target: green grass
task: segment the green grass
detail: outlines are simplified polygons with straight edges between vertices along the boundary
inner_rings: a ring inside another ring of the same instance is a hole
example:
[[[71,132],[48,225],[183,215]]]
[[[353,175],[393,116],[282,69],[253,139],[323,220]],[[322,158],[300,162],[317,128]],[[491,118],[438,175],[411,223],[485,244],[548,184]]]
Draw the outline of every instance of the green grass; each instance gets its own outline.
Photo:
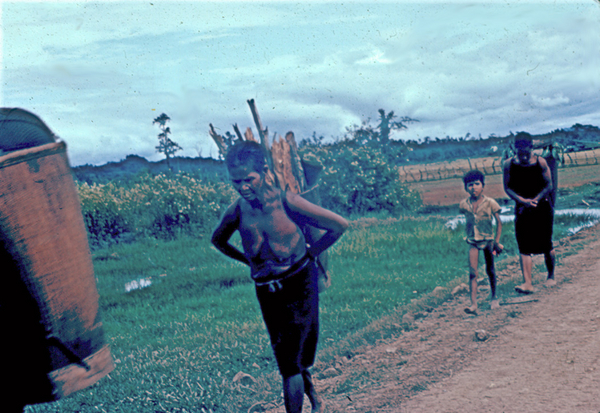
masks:
[[[95,385],[58,402],[29,407],[27,411],[42,412],[172,412],[245,412],[256,400],[280,400],[281,387],[275,363],[247,268],[219,254],[203,237],[167,241],[147,240],[95,251],[94,263],[106,336],[116,363],[115,371]],[[445,220],[438,217],[408,217],[397,219],[358,219],[331,251],[332,287],[321,295],[321,314],[320,359],[330,357],[335,352],[351,351],[356,342],[370,342],[378,337],[373,332],[382,318],[400,312],[415,299],[425,296],[436,287],[467,279],[467,250],[462,226],[453,231],[444,227]],[[505,258],[516,254],[513,226],[509,223],[504,225],[503,242],[506,248]],[[250,374],[259,381],[254,387],[231,383],[234,375],[240,371]],[[125,283],[142,278],[151,280],[152,286],[125,293]],[[559,221],[556,233],[564,231]],[[576,218],[568,217],[569,225]]]

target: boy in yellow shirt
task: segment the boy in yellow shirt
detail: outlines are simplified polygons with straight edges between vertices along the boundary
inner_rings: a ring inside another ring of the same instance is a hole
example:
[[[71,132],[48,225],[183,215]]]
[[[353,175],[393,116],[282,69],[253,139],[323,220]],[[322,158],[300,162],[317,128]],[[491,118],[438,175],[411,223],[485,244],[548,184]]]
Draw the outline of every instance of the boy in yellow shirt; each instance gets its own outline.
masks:
[[[464,309],[467,314],[477,314],[477,286],[479,255],[479,250],[483,251],[486,266],[486,270],[490,283],[491,297],[491,309],[499,309],[499,302],[496,296],[496,277],[494,265],[494,255],[502,251],[502,247],[499,243],[502,230],[502,224],[499,217],[501,206],[493,199],[483,195],[483,191],[485,183],[483,173],[477,170],[471,170],[464,175],[463,179],[465,190],[471,195],[459,204],[460,212],[465,215],[466,225],[466,241],[470,246],[468,255],[469,261],[470,292],[471,306]],[[493,233],[493,217],[496,222],[495,237]]]

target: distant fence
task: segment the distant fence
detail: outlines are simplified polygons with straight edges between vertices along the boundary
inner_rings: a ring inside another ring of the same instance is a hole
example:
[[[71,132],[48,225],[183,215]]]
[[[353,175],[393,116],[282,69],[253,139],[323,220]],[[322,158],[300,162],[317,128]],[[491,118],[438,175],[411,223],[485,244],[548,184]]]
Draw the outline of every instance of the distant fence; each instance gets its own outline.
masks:
[[[503,160],[499,157],[486,157],[482,158],[471,158],[457,160],[449,162],[443,162],[405,166],[399,167],[399,181],[408,183],[413,182],[432,181],[463,177],[462,176],[471,169],[477,169],[487,175],[501,174]],[[600,162],[600,149],[593,150],[567,153],[564,154],[564,164],[559,164],[559,168],[565,168],[592,165],[598,165]]]

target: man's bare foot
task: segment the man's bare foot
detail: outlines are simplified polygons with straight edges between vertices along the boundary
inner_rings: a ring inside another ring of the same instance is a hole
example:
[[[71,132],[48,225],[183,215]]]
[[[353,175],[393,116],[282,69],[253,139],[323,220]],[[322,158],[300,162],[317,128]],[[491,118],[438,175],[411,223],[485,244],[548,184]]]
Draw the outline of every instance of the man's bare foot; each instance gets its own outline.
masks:
[[[464,312],[468,314],[477,315],[477,305],[473,305],[469,307],[466,307],[464,310]]]
[[[321,398],[319,396],[319,402],[312,406],[312,408],[311,413],[323,413],[326,411],[325,408],[325,404]]]
[[[557,285],[557,283],[555,279],[553,278],[548,278],[545,282],[545,286],[548,287],[552,287]]]
[[[523,285],[516,286],[515,289],[518,293],[527,294],[531,294],[535,291],[534,290],[532,285],[522,284]]]
[[[494,299],[490,301],[491,310],[494,310],[500,308],[500,304],[498,299]]]
[[[304,370],[301,374],[302,374],[304,382],[305,388],[305,393],[308,397],[310,401],[311,405],[311,413],[325,413],[325,404],[322,398],[318,394],[312,381],[312,376],[308,370]]]

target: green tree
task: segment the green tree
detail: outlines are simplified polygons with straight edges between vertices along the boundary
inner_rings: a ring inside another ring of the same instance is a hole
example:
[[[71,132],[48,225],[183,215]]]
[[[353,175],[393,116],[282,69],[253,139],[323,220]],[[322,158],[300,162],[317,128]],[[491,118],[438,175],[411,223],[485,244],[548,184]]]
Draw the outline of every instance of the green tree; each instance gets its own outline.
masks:
[[[167,165],[171,170],[170,159],[177,151],[182,150],[179,144],[170,139],[169,135],[171,134],[170,127],[166,126],[167,122],[171,120],[165,113],[163,113],[153,120],[153,124],[157,124],[161,130],[161,132],[158,136],[159,144],[156,148],[157,152],[165,155],[167,163]]]
[[[351,127],[346,127],[346,132],[343,138],[347,141],[352,141],[360,145],[371,145],[386,144],[391,141],[390,136],[391,132],[395,130],[402,130],[407,129],[407,123],[418,122],[418,120],[407,117],[402,117],[398,119],[392,110],[387,115],[384,109],[379,109],[379,125],[373,126],[370,118],[358,125],[355,124]]]
[[[384,109],[379,109],[378,111],[380,118],[380,122],[378,126],[380,137],[381,142],[388,142],[390,139],[390,134],[392,130],[400,130],[407,129],[406,123],[416,122],[418,121],[409,117],[403,117],[398,120],[393,120],[398,117],[395,116],[393,110],[386,114]]]

